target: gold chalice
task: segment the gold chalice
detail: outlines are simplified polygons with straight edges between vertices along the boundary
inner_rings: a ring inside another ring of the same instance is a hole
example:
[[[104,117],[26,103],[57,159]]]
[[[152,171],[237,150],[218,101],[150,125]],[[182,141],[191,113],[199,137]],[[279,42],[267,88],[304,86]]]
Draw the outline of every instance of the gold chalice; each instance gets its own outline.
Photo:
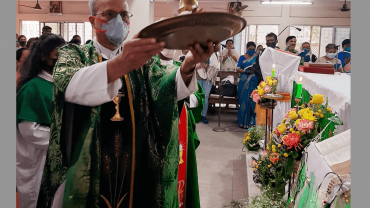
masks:
[[[115,110],[116,108],[116,113],[111,119],[111,121],[122,121],[125,119],[121,117],[119,113],[119,104],[121,100],[121,97],[125,96],[124,95],[124,93],[123,95],[120,91],[115,98],[114,97],[113,101],[116,105]]]

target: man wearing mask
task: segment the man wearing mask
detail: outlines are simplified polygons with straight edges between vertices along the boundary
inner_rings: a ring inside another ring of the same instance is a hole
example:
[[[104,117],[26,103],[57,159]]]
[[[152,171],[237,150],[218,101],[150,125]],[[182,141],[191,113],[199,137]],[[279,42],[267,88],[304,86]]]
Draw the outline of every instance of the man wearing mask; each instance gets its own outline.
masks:
[[[262,75],[261,70],[259,63],[259,59],[265,49],[261,49],[263,50],[258,54],[256,58],[256,61],[253,65],[254,74],[255,74],[258,79],[258,83],[259,83],[264,80]],[[276,48],[280,49],[276,46],[277,42],[278,44],[277,35],[273,33],[270,33],[266,35],[266,43],[267,47]]]
[[[222,63],[222,71],[234,71],[235,73],[237,67],[238,59],[240,56],[240,54],[235,50],[233,45],[234,41],[230,39],[226,41],[226,49],[223,50],[222,53],[221,52],[223,58]]]
[[[151,38],[139,39],[137,33],[132,40],[124,42],[128,34],[131,14],[126,0],[89,0],[90,15],[89,20],[93,28],[97,31],[96,38],[87,45],[77,47],[71,44],[59,49],[59,57],[54,69],[54,103],[51,121],[51,138],[37,207],[57,206],[62,207],[105,207],[109,206],[114,207],[157,207],[178,207],[178,196],[177,192],[179,156],[179,117],[177,102],[189,96],[197,90],[196,76],[194,76],[195,65],[208,59],[215,50],[219,50],[219,45],[209,41],[207,51],[203,50],[198,43],[189,47],[189,52],[181,66],[162,66],[158,58],[152,57],[162,51],[165,43]],[[187,204],[197,205],[193,198],[186,195]]]
[[[51,33],[52,32],[52,28],[49,26],[44,26],[42,29],[42,35],[47,33]]]
[[[342,45],[343,51],[339,52],[338,55],[338,59],[341,60],[342,66],[343,68],[348,64],[350,63],[351,53],[351,48],[350,39],[345,39],[342,43]]]
[[[24,35],[20,35],[18,38],[19,46],[19,48],[26,48],[27,43],[27,39]]]
[[[312,53],[310,45],[308,42],[304,42],[301,46],[301,53],[303,53],[302,55],[306,54],[305,55],[303,58],[304,58],[304,62],[315,62],[317,59],[317,57],[313,54]]]

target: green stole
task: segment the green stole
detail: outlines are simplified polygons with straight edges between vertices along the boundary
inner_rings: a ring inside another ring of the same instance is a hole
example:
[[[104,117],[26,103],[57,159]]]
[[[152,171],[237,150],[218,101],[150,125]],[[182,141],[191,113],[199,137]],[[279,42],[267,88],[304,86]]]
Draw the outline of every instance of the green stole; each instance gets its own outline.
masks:
[[[145,65],[140,69],[132,71],[127,76],[131,91],[136,133],[135,140],[136,148],[133,191],[128,198],[133,197],[133,207],[169,207],[178,208],[177,187],[177,175],[179,160],[178,123],[178,115],[175,78],[178,66],[162,66],[157,55]],[[95,64],[99,62],[99,55],[91,43],[85,46],[67,45],[59,49],[59,58],[54,70],[53,112],[51,116],[51,137],[37,207],[50,207],[55,194],[62,183],[66,182],[63,201],[63,207],[99,207],[100,195],[100,178],[102,171],[100,166],[103,158],[100,142],[104,139],[101,134],[101,124],[106,121],[101,119],[101,106],[90,107],[86,106],[79,106],[79,110],[74,112],[74,117],[79,119],[78,127],[73,137],[73,147],[72,162],[67,168],[66,152],[63,148],[65,140],[64,130],[68,124],[63,123],[65,117],[64,112],[66,105],[64,98],[65,90],[74,74],[81,68]],[[130,111],[129,108],[120,109],[120,113],[124,111]],[[199,200],[190,202],[195,205],[199,204]]]

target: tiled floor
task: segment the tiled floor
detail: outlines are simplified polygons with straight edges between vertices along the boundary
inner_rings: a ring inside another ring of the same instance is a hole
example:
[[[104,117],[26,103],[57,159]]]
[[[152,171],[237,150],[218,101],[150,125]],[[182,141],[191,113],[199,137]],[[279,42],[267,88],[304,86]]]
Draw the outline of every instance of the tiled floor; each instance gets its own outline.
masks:
[[[243,146],[242,141],[246,130],[237,127],[237,111],[233,112],[225,113],[221,113],[221,127],[232,127],[225,132],[216,132],[211,129],[218,126],[218,114],[208,115],[209,124],[204,124],[201,122],[197,124],[197,133],[200,140],[200,145],[196,151],[200,194],[200,202],[202,208],[221,208],[230,204],[232,200],[242,202],[243,199],[247,198],[247,183],[245,153],[241,151]]]

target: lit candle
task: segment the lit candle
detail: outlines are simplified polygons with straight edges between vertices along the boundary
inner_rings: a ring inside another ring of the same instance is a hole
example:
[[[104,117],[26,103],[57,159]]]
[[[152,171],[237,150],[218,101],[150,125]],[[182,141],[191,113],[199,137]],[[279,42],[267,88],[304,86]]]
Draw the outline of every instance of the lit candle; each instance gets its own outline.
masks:
[[[302,85],[301,80],[302,82],[302,77],[300,77],[299,83],[297,85],[297,91],[296,98],[301,98],[302,90]]]
[[[275,64],[273,64],[272,67],[272,78],[276,77],[275,76]]]

